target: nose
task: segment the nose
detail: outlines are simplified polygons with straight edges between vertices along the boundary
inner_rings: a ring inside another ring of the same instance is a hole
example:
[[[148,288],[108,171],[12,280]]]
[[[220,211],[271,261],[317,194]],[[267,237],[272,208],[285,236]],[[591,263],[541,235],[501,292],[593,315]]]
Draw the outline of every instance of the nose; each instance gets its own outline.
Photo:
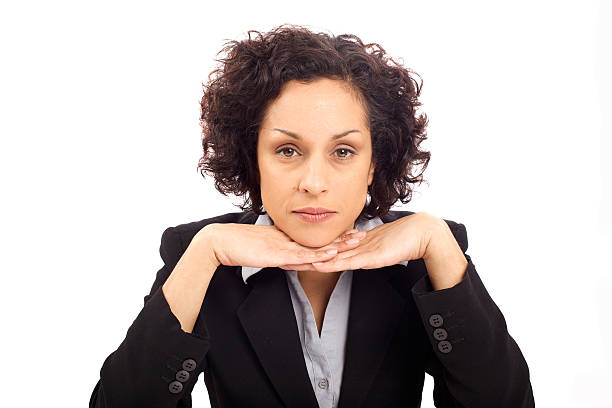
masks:
[[[327,164],[324,158],[319,158],[311,156],[304,164],[302,173],[301,174],[298,187],[298,191],[303,192],[308,192],[312,194],[319,194],[328,190],[328,173]]]

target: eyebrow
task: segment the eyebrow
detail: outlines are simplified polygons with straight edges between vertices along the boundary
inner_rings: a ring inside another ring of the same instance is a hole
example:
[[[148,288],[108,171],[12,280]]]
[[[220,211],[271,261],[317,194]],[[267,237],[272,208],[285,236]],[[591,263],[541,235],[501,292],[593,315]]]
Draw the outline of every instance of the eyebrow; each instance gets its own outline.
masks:
[[[356,132],[361,133],[360,131],[356,129],[351,129],[353,130],[348,130],[339,134],[333,135],[330,140],[335,140],[343,137],[346,136],[351,133]],[[271,129],[275,130],[283,133],[294,138],[294,139],[301,140],[302,138],[301,136],[293,132],[291,132],[287,130],[276,128]]]

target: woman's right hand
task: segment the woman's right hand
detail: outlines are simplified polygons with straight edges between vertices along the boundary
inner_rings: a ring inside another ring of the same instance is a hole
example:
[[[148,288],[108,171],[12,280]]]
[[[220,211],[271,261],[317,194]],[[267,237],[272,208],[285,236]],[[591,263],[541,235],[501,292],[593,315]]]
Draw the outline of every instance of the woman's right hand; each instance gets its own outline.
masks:
[[[365,231],[347,230],[331,243],[323,247],[314,249],[300,245],[275,226],[232,223],[216,223],[205,226],[198,234],[204,234],[212,249],[218,263],[228,266],[271,267],[281,267],[285,265],[299,265],[313,262],[326,261],[334,257],[337,253],[352,249],[358,246],[361,238],[365,237]],[[348,242],[354,238],[357,242]]]

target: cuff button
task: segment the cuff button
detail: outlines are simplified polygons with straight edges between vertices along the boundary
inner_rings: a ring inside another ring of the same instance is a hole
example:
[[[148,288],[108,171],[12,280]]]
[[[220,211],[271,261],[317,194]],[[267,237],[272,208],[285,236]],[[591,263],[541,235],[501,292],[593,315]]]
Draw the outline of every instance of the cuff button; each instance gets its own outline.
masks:
[[[439,314],[434,314],[430,316],[429,321],[430,325],[433,327],[438,327],[442,326],[443,322],[443,319],[441,315]]]
[[[448,353],[452,350],[452,346],[450,342],[446,341],[440,341],[438,344],[438,349],[443,353]]]
[[[442,340],[446,340],[448,336],[448,334],[446,330],[442,328],[438,328],[433,331],[433,337],[437,340],[441,341]]]
[[[181,382],[184,382],[188,380],[190,376],[190,375],[187,371],[183,370],[181,370],[176,373],[176,379]]]
[[[192,359],[187,359],[183,361],[182,366],[184,370],[189,371],[189,372],[194,370],[196,367],[196,361]]]
[[[174,394],[179,393],[182,391],[183,387],[182,383],[181,383],[178,381],[174,381],[169,384],[169,391]]]

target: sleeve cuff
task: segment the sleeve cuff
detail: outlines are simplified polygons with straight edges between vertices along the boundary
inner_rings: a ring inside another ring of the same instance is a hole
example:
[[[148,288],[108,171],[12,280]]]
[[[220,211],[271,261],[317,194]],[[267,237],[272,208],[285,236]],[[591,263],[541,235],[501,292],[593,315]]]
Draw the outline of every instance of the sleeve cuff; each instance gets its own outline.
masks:
[[[468,263],[463,280],[452,287],[434,291],[427,273],[413,285],[412,294],[415,302],[420,313],[425,330],[437,356],[449,362],[456,360],[458,364],[476,364],[479,359],[465,357],[479,355],[483,357],[483,353],[491,348],[491,345],[508,336],[505,320],[501,312],[488,293],[481,280],[469,255],[465,254]]]
[[[140,398],[132,402],[138,403],[188,398],[200,372],[204,369],[206,355],[210,347],[210,343],[206,327],[203,323],[200,334],[183,332],[178,319],[171,311],[160,286],[156,289],[130,327],[125,338],[117,350],[106,359],[101,371],[105,390],[112,390],[107,394],[119,398]],[[127,389],[134,391],[128,396],[122,391]],[[116,401],[116,406],[123,406],[123,401]]]
[[[414,297],[419,297],[437,293],[443,293],[447,296],[449,292],[455,292],[464,290],[466,286],[471,286],[471,280],[470,275],[474,273],[475,271],[468,254],[466,257],[468,260],[468,265],[465,272],[463,279],[458,283],[450,288],[446,288],[438,290],[434,289],[428,274],[427,273],[417,281],[414,285],[412,289],[412,293]],[[470,274],[470,268],[472,271]]]

